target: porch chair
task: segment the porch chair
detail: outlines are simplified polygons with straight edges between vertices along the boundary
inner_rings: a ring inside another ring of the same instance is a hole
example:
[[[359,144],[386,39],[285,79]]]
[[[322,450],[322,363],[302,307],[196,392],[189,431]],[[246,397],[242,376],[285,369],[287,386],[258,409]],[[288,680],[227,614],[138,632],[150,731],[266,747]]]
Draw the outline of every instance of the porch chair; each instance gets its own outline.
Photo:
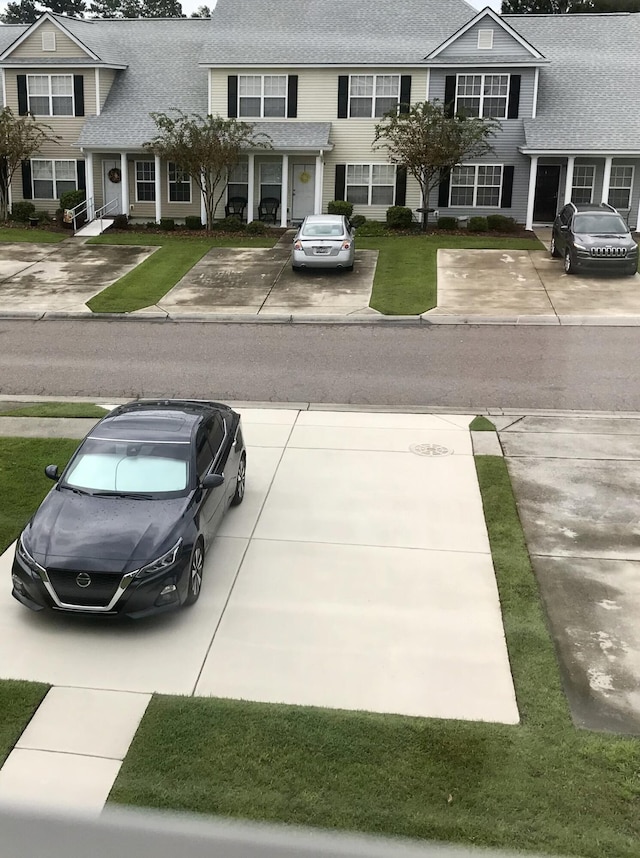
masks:
[[[276,198],[272,197],[266,197],[261,199],[258,206],[258,219],[261,221],[268,221],[276,224],[278,211],[281,202]]]
[[[241,221],[244,217],[244,214],[247,203],[247,199],[240,196],[234,196],[229,198],[227,203],[225,206],[225,216],[228,217],[233,216],[238,217]]]

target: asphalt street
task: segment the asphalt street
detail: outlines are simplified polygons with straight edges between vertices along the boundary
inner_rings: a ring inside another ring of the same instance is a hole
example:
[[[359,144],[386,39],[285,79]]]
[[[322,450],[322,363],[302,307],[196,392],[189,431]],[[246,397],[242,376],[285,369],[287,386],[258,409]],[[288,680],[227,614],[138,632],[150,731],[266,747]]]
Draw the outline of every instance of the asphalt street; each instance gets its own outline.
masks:
[[[640,329],[633,327],[456,326],[401,325],[243,324],[87,320],[43,321],[4,320],[0,321],[0,393],[100,396],[182,396],[251,401],[337,403],[407,408],[445,406],[469,410],[492,408],[640,411],[640,386],[637,382],[640,353]]]

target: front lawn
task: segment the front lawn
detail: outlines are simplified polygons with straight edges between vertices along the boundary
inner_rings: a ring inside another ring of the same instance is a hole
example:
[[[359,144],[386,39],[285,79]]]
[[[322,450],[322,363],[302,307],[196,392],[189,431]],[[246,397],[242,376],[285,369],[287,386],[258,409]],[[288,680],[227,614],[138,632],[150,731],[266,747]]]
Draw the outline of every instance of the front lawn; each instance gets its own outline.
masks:
[[[101,418],[107,413],[107,409],[90,403],[64,402],[42,402],[32,404],[18,405],[0,411],[0,417],[32,417],[97,418]]]
[[[45,243],[58,243],[70,237],[71,233],[50,232],[43,229],[23,228],[16,228],[0,227],[0,242]]]
[[[13,680],[0,680],[0,767],[2,765],[34,714],[48,690],[48,686],[44,684]]]
[[[377,249],[379,253],[370,306],[384,314],[393,315],[417,315],[437,306],[436,258],[438,248],[529,250],[540,250],[544,246],[536,239],[529,239],[472,235],[440,235],[436,234],[403,236],[359,237],[356,231],[356,242],[359,249]]]

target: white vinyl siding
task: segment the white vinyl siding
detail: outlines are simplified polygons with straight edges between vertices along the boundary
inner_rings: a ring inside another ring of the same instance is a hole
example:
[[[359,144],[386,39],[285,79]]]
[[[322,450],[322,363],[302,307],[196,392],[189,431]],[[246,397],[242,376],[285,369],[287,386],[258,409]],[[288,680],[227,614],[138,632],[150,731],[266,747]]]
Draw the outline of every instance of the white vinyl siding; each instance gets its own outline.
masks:
[[[455,109],[470,117],[477,117],[503,119],[507,117],[507,110],[510,76],[506,74],[458,74],[456,85],[456,100]]]
[[[32,194],[34,199],[43,199],[58,200],[63,193],[77,188],[77,168],[75,160],[55,160],[31,159]]]
[[[261,118],[276,117],[285,117],[287,110],[287,75],[239,75],[238,80],[238,116],[242,118],[247,117]]]
[[[151,161],[135,161],[136,193],[136,202],[151,202],[155,201],[155,162]]]
[[[400,75],[381,75],[349,75],[349,96],[348,117],[354,117],[365,118],[380,117],[399,104],[400,90]]]
[[[576,164],[574,167],[571,201],[577,204],[591,204],[593,201],[593,197],[595,177],[595,165],[588,165]]]
[[[392,206],[394,201],[395,181],[395,169],[394,165],[378,164],[348,164],[346,170],[346,182],[345,195],[347,200],[355,205],[364,205],[368,206],[375,205]]]
[[[27,75],[27,93],[29,112],[36,116],[74,116],[73,84],[73,75]]]
[[[60,56],[67,58],[78,57],[88,57],[88,53],[55,25],[49,22],[45,22],[33,32],[10,53],[9,58],[29,58],[49,56],[51,52],[42,49],[44,33],[49,32],[55,35],[56,45],[56,53]]]
[[[633,186],[634,171],[634,167],[630,165],[614,165],[611,169],[608,200],[609,204],[616,208],[625,210],[630,208],[631,191]]]
[[[455,167],[451,174],[450,189],[450,207],[473,207],[499,207],[503,172],[502,165],[482,164],[466,164]]]
[[[167,166],[168,188],[168,202],[191,203],[191,180],[190,176],[184,173],[175,163],[169,162]]]

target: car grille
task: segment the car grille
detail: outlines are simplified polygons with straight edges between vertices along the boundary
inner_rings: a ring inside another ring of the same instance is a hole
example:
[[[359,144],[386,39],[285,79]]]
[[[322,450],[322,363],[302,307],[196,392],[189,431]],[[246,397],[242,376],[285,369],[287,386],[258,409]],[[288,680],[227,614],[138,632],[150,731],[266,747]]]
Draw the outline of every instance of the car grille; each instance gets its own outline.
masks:
[[[83,570],[56,570],[48,569],[47,572],[52,586],[61,602],[72,605],[87,607],[103,607],[107,606],[115,594],[122,577],[121,573],[113,573],[95,572],[88,573],[91,580],[90,584],[85,587],[79,586],[76,579]]]
[[[593,247],[589,250],[592,257],[605,258],[624,258],[627,254],[627,249],[623,247],[604,246],[606,247]]]

